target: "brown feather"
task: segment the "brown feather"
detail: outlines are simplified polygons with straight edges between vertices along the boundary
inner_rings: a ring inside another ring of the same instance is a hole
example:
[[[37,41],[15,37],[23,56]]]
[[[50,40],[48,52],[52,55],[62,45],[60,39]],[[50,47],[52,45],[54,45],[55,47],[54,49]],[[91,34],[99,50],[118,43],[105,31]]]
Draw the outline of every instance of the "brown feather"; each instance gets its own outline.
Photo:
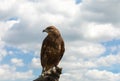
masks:
[[[46,32],[48,33],[47,37],[43,40],[43,42],[41,50],[41,64],[43,68],[45,71],[50,70],[48,69],[55,67],[53,66],[57,67],[57,65],[58,65],[60,61],[63,56],[65,50],[64,46],[64,42],[59,32],[55,27],[51,26],[47,28],[49,28],[53,27],[53,29],[51,30],[52,29],[48,29],[52,31]]]

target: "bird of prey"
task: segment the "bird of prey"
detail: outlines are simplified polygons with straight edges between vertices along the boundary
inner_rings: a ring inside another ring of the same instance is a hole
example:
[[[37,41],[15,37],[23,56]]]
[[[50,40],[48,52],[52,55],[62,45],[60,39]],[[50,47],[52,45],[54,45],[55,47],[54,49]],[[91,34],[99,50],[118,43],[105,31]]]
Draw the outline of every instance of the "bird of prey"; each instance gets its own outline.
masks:
[[[48,33],[48,34],[44,40],[43,41],[41,49],[41,64],[43,69],[42,72],[45,72],[49,70],[55,68],[53,67],[57,67],[57,65],[58,65],[60,61],[63,56],[65,50],[64,46],[64,42],[62,37],[58,29],[54,26],[50,26],[48,27],[42,31],[47,33]]]

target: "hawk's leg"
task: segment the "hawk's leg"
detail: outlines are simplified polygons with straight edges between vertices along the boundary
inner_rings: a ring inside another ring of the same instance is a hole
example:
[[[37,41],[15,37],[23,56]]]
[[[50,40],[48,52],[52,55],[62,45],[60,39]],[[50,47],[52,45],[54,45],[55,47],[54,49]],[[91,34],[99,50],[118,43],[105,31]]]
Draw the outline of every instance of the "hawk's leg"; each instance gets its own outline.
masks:
[[[52,68],[51,68],[48,70],[47,71],[45,67],[42,71],[42,76],[45,76],[47,74],[51,74],[51,72]]]

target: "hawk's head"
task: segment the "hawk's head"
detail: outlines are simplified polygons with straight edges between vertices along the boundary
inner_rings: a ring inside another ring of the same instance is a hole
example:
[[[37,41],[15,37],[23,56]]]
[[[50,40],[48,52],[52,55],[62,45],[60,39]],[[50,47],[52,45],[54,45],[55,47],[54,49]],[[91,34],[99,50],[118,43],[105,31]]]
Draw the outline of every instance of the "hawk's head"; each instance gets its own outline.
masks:
[[[59,30],[54,26],[51,26],[47,27],[47,28],[43,30],[43,32],[47,32],[49,36],[50,35],[60,35]]]

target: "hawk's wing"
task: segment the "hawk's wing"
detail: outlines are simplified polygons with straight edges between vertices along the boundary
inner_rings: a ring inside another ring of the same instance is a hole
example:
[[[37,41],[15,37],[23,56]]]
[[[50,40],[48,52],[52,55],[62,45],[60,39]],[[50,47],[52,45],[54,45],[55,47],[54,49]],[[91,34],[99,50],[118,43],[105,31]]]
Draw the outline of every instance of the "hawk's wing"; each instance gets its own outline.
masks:
[[[54,40],[50,38],[49,37],[49,36],[45,38],[42,45],[41,52],[41,64],[44,69],[44,67],[51,68],[49,67],[57,66],[63,56],[64,52],[65,48],[64,50],[64,43],[62,38],[60,37],[59,36],[56,40],[54,37]]]
[[[43,41],[41,51],[41,63],[42,67],[44,67],[47,61],[46,51],[48,46],[47,46],[49,43],[47,36]],[[46,59],[46,60],[45,61],[45,59]]]
[[[65,50],[64,43],[63,39],[61,37],[61,48],[59,60],[59,62],[62,58]]]

